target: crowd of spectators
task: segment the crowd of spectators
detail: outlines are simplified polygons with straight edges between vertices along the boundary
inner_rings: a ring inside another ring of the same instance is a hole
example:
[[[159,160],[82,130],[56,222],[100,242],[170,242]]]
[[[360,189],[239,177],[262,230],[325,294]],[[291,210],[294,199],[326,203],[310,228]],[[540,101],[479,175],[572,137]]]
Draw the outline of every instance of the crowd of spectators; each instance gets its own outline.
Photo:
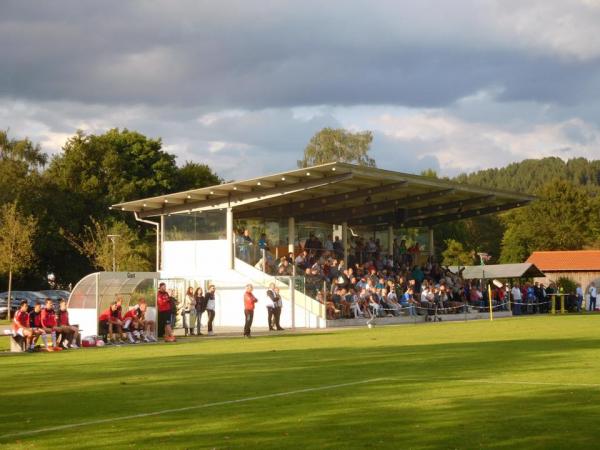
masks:
[[[326,305],[327,319],[409,315],[423,315],[463,313],[468,310],[488,311],[490,302],[494,310],[512,310],[515,315],[549,311],[549,298],[557,289],[552,285],[546,287],[538,283],[492,286],[488,292],[487,283],[483,288],[480,280],[464,280],[461,275],[440,264],[432,256],[423,256],[417,242],[410,246],[403,240],[395,240],[393,244],[393,254],[389,254],[376,239],[352,238],[348,253],[348,266],[344,266],[344,250],[340,239],[328,237],[322,241],[312,233],[295,255],[290,253],[276,260],[268,258],[267,270],[272,274],[282,276],[296,275],[303,275],[306,294]],[[257,268],[264,268],[263,261],[258,261]],[[520,292],[521,301],[517,301],[516,288]]]

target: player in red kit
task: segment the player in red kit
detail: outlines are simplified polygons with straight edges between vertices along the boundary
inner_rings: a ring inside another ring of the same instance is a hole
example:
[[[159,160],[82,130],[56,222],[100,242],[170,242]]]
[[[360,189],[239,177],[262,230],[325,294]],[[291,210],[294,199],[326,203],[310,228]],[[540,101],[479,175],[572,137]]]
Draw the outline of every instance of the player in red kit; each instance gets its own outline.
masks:
[[[20,304],[20,308],[15,314],[13,319],[12,330],[14,335],[22,337],[25,341],[25,345],[26,351],[31,352],[33,351],[32,343],[33,341],[33,332],[29,325],[28,303],[27,300],[22,300]]]
[[[60,327],[58,325],[52,301],[51,299],[46,299],[46,303],[45,307],[41,312],[41,325],[45,332],[51,334],[52,344],[53,350],[56,351],[62,350],[62,347],[57,347],[56,342],[57,333],[61,332],[60,331]]]
[[[59,303],[59,310],[57,314],[58,327],[60,328],[62,337],[63,335],[62,344],[63,346],[75,349],[79,348],[77,343],[81,341],[80,340],[79,328],[70,324],[69,318],[69,314],[67,308],[67,303],[65,299],[61,299]]]

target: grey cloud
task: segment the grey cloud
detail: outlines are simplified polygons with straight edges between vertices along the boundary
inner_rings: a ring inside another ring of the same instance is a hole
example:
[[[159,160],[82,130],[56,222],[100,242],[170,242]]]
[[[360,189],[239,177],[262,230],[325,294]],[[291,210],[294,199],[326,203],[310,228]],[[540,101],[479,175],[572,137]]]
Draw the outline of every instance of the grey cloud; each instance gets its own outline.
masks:
[[[202,2],[88,2],[70,1],[39,3],[5,1],[0,26],[0,56],[4,66],[0,74],[0,96],[37,100],[66,100],[86,103],[172,105],[186,107],[258,109],[302,105],[398,104],[416,107],[443,107],[473,92],[493,86],[503,86],[502,101],[529,100],[564,103],[582,102],[599,86],[600,62],[567,61],[547,55],[534,57],[521,49],[498,45],[460,15],[478,6],[467,1],[444,9],[442,2],[425,2],[419,7],[394,2],[318,3]]]

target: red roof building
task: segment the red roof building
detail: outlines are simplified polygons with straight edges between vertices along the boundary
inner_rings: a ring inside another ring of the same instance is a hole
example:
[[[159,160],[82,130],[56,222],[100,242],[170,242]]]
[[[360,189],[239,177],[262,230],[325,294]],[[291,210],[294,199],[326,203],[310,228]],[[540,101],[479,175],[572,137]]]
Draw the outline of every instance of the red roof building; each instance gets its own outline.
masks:
[[[535,280],[548,284],[551,282],[555,282],[562,277],[570,278],[581,286],[586,294],[591,283],[595,281],[596,287],[600,286],[600,250],[580,250],[578,251],[537,251],[532,253],[526,262],[534,264],[547,275],[545,278],[540,278]]]

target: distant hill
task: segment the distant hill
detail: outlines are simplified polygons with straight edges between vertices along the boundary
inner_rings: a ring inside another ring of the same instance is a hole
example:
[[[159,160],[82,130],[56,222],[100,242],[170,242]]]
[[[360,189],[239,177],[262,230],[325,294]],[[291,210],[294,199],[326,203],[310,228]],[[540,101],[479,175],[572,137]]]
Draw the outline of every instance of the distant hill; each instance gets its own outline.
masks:
[[[590,161],[584,158],[576,158],[565,161],[556,157],[548,157],[541,159],[529,159],[514,163],[502,168],[487,169],[467,174],[461,174],[453,179],[457,181],[492,188],[512,190],[525,193],[535,194],[547,182],[556,179],[563,179],[577,186],[583,186],[595,192],[600,192],[600,160],[594,160]]]

